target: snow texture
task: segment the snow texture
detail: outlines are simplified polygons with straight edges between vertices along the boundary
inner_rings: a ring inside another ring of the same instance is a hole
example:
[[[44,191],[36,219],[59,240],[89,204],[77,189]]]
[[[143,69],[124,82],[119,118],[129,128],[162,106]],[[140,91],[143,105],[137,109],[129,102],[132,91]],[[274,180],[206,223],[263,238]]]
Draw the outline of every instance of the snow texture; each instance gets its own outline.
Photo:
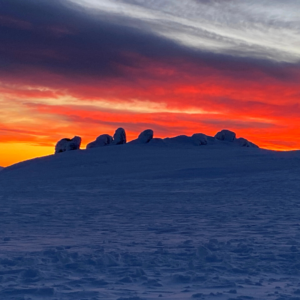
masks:
[[[234,141],[240,146],[243,147],[253,147],[258,148],[258,146],[244,138],[239,138]]]
[[[98,136],[96,140],[90,143],[86,146],[87,149],[101,147],[109,145],[113,143],[113,138],[111,136],[107,134],[103,134],[103,135]]]
[[[122,128],[118,128],[115,132],[115,133],[113,137],[113,144],[118,145],[122,144],[126,144],[126,134],[124,129]]]
[[[192,146],[211,145],[216,144],[216,139],[212,137],[206,136],[205,134],[199,133],[195,133],[197,134],[193,134],[191,137],[184,135],[182,135],[170,138],[166,138],[163,140],[167,145],[174,146],[174,145],[184,147],[188,145]]]
[[[149,143],[148,144],[148,145],[155,146],[166,146],[166,144],[164,140],[160,138],[155,138],[151,139]]]
[[[236,138],[236,134],[233,132],[229,130],[224,129],[224,130],[221,131],[216,134],[215,137],[217,139],[223,141],[233,142]]]
[[[182,135],[178,136],[169,138],[165,138],[164,141],[166,143],[169,145],[173,146],[176,145],[181,145],[185,146],[188,145],[192,145],[193,143],[193,141],[191,137],[185,135]]]
[[[189,137],[181,137],[174,142],[156,139],[147,144],[131,145],[127,144],[122,147],[101,147],[88,151],[72,151],[28,161],[6,168],[0,172],[0,232],[0,300],[38,300],[42,299],[57,300],[105,299],[110,300],[197,299],[238,300],[247,299],[294,300],[300,298],[300,185],[300,151],[279,153],[256,148],[237,147],[235,143],[212,142],[208,136],[208,145],[201,147],[195,146]]]
[[[61,140],[56,144],[55,149],[55,154],[59,153],[73,150],[77,150],[80,149],[81,139],[81,137],[77,136],[76,136],[72,139],[65,138]]]

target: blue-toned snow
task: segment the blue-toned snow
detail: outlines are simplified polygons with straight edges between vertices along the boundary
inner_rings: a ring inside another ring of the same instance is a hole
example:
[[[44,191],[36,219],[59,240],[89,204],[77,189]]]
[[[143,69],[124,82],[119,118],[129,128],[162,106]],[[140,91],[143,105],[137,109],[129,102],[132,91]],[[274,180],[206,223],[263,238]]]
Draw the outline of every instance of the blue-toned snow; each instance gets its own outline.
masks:
[[[231,147],[226,144],[222,145],[196,146],[180,144],[165,145],[158,142],[146,145],[129,145],[111,146],[81,151],[72,151],[21,163],[4,169],[0,174],[0,299],[8,300],[65,299],[79,300],[117,299],[121,300],[156,299],[300,299],[300,151],[281,153],[252,148]]]

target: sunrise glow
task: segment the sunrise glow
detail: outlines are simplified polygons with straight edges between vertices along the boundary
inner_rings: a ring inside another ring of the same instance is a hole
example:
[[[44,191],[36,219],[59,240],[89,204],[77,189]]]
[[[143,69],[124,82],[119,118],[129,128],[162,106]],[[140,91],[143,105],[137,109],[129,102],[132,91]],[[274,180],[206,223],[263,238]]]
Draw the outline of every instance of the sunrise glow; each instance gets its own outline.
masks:
[[[167,1],[152,3],[145,1],[64,1],[24,1],[9,1],[0,12],[0,104],[1,108],[0,125],[0,166],[6,166],[23,160],[53,153],[55,144],[59,139],[79,135],[83,140],[82,148],[101,134],[107,133],[112,135],[117,127],[125,127],[129,140],[134,139],[142,130],[153,128],[155,137],[164,137],[184,134],[203,133],[211,135],[224,128],[232,130],[264,148],[279,150],[300,149],[300,54],[299,19],[296,13],[300,7],[295,1],[287,1],[283,8],[278,1],[274,1],[272,7],[265,6],[261,1],[253,1],[251,6],[244,0],[233,6],[232,2],[186,0],[178,2]]]

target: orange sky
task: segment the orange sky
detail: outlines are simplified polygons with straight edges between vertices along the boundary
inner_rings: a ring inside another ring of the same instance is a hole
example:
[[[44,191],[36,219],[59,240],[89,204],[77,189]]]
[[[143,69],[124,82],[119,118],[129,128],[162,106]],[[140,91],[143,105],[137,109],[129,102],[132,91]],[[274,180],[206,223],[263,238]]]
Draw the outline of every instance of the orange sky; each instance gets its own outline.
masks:
[[[83,147],[102,133],[113,134],[115,129],[121,126],[125,128],[129,139],[134,139],[143,129],[152,128],[157,138],[185,134],[190,135],[197,132],[213,135],[221,129],[227,128],[263,147],[284,150],[300,148],[300,135],[298,102],[300,89],[296,83],[286,82],[260,73],[260,81],[231,78],[215,71],[206,69],[208,76],[204,78],[196,73],[186,74],[181,78],[181,70],[165,70],[156,66],[162,72],[153,80],[148,77],[157,70],[148,68],[146,74],[141,74],[133,83],[111,80],[101,80],[82,85],[62,79],[62,87],[52,79],[52,75],[43,74],[44,78],[50,77],[48,86],[37,85],[25,79],[20,83],[7,82],[0,87],[2,112],[1,122],[0,165],[5,166],[29,158],[53,153],[55,144],[60,138],[78,135],[83,138]],[[172,72],[164,81],[164,73]]]
[[[218,26],[208,38],[215,38],[214,43],[222,41],[215,34],[224,34],[223,40],[234,46],[229,54],[227,44],[212,47],[212,42],[195,47],[195,41],[204,37],[202,35],[188,41],[186,33],[179,44],[169,32],[155,33],[158,25],[149,24],[137,16],[123,24],[125,17],[113,19],[107,11],[96,18],[83,10],[63,6],[60,1],[42,2],[38,8],[33,0],[28,0],[22,8],[27,14],[18,13],[19,7],[9,3],[0,16],[0,80],[0,166],[6,166],[27,159],[54,153],[55,142],[65,137],[81,136],[83,141],[82,148],[101,134],[107,133],[112,135],[117,127],[125,128],[129,140],[136,138],[141,131],[149,128],[153,129],[155,137],[163,137],[197,133],[212,135],[224,128],[235,131],[238,137],[244,137],[264,148],[283,150],[300,149],[300,115],[299,111],[300,89],[300,57],[294,48],[288,49],[272,40],[272,36],[265,37],[269,44],[265,44],[257,37],[255,42],[250,24],[243,33],[244,42],[229,39],[228,32],[221,33]],[[45,18],[40,17],[42,11],[61,12],[59,19],[54,13]],[[280,28],[285,34],[284,39],[293,25]],[[173,30],[179,31],[186,27],[175,24]],[[270,23],[261,25],[272,30]],[[231,30],[230,23],[223,24]],[[143,25],[138,28],[136,21]],[[195,23],[189,26],[201,26]]]

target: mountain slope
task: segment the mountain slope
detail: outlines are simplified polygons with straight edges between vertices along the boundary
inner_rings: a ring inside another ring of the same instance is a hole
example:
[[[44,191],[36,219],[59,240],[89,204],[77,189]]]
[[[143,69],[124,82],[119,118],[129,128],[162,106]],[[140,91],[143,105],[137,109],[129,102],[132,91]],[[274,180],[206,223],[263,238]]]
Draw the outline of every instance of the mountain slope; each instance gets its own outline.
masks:
[[[258,299],[292,298],[297,289],[300,277],[299,264],[299,193],[300,155],[299,151],[280,153],[253,148],[243,148],[218,145],[199,147],[184,145],[160,145],[124,145],[92,149],[84,151],[72,151],[24,162],[4,169],[0,175],[1,226],[3,238],[0,242],[2,253],[0,268],[2,278],[0,296],[4,299],[16,299],[26,295],[32,299],[44,297],[48,299],[157,299],[160,295],[166,299],[188,299],[192,298],[225,299],[249,296]]]

